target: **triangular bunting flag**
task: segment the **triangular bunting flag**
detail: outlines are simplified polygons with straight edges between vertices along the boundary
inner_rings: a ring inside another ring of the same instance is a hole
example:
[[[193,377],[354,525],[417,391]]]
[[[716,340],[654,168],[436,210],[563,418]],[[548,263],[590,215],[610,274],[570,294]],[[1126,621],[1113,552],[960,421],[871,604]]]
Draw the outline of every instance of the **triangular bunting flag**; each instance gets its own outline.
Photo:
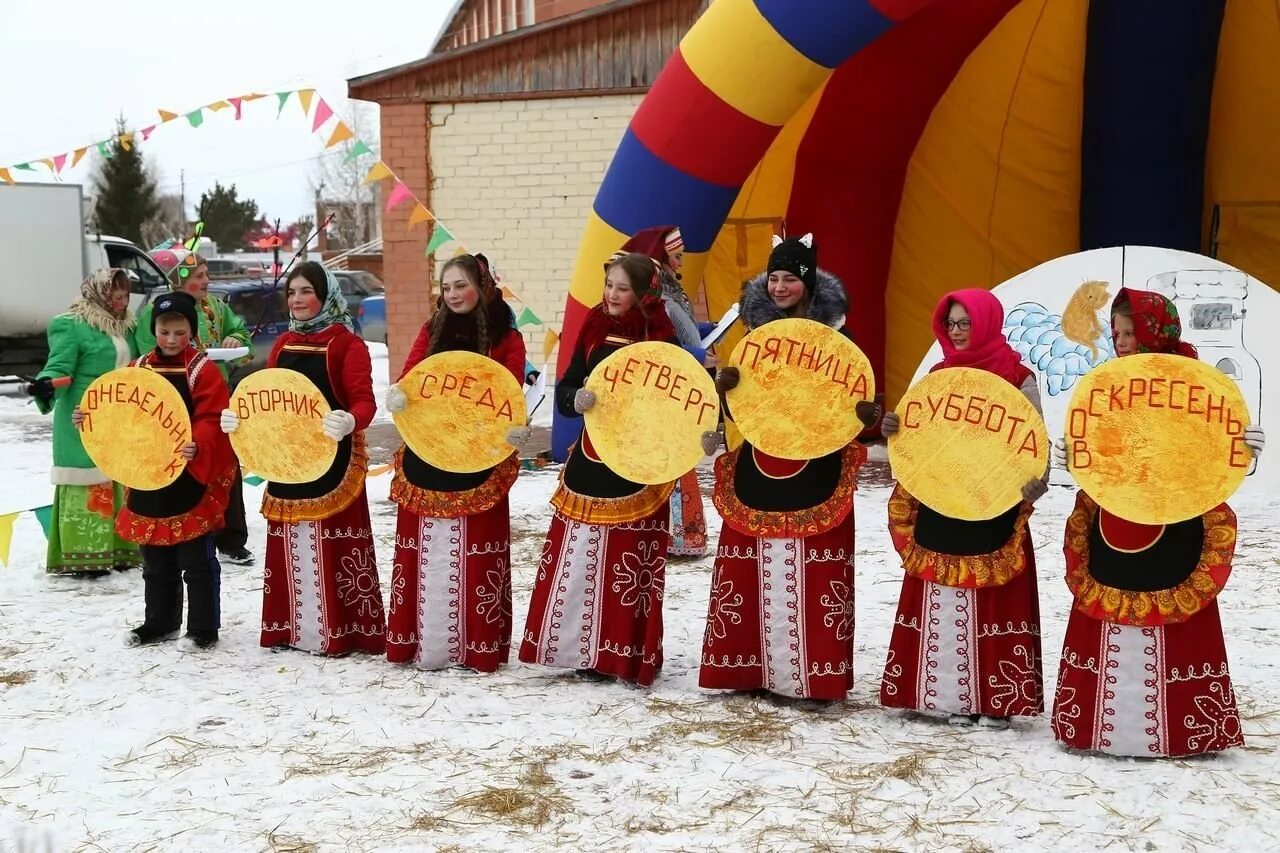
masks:
[[[519,329],[527,325],[542,325],[542,321],[534,314],[530,308],[525,307],[516,320],[516,328]]]
[[[408,199],[413,197],[411,190],[402,182],[398,180],[394,183],[393,189],[388,196],[385,207],[388,212],[399,204]]]
[[[74,168],[86,154],[88,149],[86,148],[79,148],[73,153],[71,167]]]
[[[241,96],[239,100],[246,102],[249,102],[267,97],[265,95],[257,93],[252,93],[245,95]]]
[[[368,184],[385,179],[393,174],[384,162],[378,161],[370,170],[366,175],[363,181],[364,184]]]
[[[315,93],[315,89],[304,89],[298,91],[299,100],[305,115],[309,114],[312,100]]]
[[[236,121],[241,120],[242,114],[242,102],[246,99],[238,97],[234,97],[228,99],[234,110],[234,117]]]
[[[64,153],[56,156],[53,159],[55,174],[60,174],[65,166],[67,157],[68,155]]]
[[[51,531],[52,513],[53,509],[52,505],[45,506],[33,509],[32,511],[41,525],[47,539]]]
[[[131,132],[120,134],[117,138],[122,149],[127,151],[132,150],[134,134]]]
[[[153,125],[144,128],[140,130],[144,142],[147,141],[156,128],[157,126]]]
[[[158,112],[162,123],[166,123],[179,117],[179,114],[161,109]]]
[[[17,519],[18,513],[12,513],[0,517],[0,563],[8,567],[10,556],[10,552],[14,523]]]
[[[243,476],[243,481],[246,485],[253,486],[257,486],[266,481],[262,478],[252,474],[247,474]]]
[[[411,228],[420,223],[430,221],[432,217],[431,211],[419,202],[414,207],[410,214],[409,221],[409,227]]]
[[[10,184],[14,183],[9,168],[0,168],[0,180],[3,180],[5,183]]]
[[[340,120],[334,129],[325,145],[326,149],[330,148],[346,140],[353,138],[354,134],[348,126]]]
[[[318,131],[323,124],[333,115],[333,111],[322,97],[318,103],[315,116],[313,122],[313,133]]]
[[[350,151],[344,159],[344,162],[351,162],[356,158],[363,155],[372,153],[372,150],[361,140],[357,140]]]
[[[108,146],[108,142],[104,140],[97,143],[98,153],[104,158],[109,159],[114,155]]]
[[[198,109],[185,115],[192,128],[199,128],[203,122],[203,109]]]
[[[433,229],[431,237],[424,254],[430,255],[442,246],[454,239],[454,235],[441,223],[437,221]]]
[[[290,92],[280,92],[276,93],[278,100],[278,110],[277,117],[279,118],[289,98],[294,93]]]
[[[517,299],[516,295],[510,288],[506,286],[502,286],[501,291],[503,295],[506,299]]]
[[[29,163],[21,163],[12,167],[18,170],[29,171],[34,171],[34,167]]]
[[[224,100],[219,101],[206,105],[206,108],[212,111],[216,112],[230,107],[230,104]]]
[[[42,158],[39,162],[47,168],[50,172],[54,172],[54,168],[55,164],[52,158]]]
[[[547,329],[545,333],[543,348],[543,363],[549,362],[551,354],[558,342],[559,337],[555,331]]]
[[[458,244],[452,254],[452,257],[459,257],[465,254],[468,254],[467,248],[463,244]]]

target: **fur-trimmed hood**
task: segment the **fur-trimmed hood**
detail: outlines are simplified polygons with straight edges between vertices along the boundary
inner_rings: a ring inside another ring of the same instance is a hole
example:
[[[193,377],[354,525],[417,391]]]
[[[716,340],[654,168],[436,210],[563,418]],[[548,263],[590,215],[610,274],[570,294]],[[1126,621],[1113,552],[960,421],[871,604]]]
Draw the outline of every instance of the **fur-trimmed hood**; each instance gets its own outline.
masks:
[[[810,295],[805,317],[837,329],[844,327],[848,304],[848,300],[843,284],[835,277],[823,269],[817,269],[817,286]],[[740,302],[740,319],[748,329],[753,329],[775,320],[785,319],[788,315],[774,304],[767,291],[767,273],[761,273],[744,284]]]

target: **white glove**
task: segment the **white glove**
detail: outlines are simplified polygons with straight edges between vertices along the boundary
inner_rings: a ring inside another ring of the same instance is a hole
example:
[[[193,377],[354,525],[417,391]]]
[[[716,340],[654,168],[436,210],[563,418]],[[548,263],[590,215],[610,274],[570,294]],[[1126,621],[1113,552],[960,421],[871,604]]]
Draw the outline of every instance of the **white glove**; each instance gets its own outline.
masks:
[[[407,406],[407,398],[403,391],[396,385],[392,384],[388,389],[385,400],[386,409],[393,414],[403,411]]]
[[[1244,441],[1247,446],[1251,448],[1255,457],[1260,456],[1265,444],[1265,435],[1262,427],[1258,425],[1252,424],[1245,427],[1244,434]]]
[[[1067,447],[1065,437],[1059,437],[1053,441],[1051,453],[1051,466],[1065,470],[1068,466],[1067,455]]]
[[[530,441],[532,434],[531,428],[527,426],[514,426],[509,429],[506,435],[506,442],[521,450]]]
[[[323,418],[323,431],[326,436],[335,441],[339,441],[354,431],[355,425],[355,417],[345,410],[333,410]]]
[[[591,391],[585,388],[581,388],[575,394],[573,404],[575,411],[581,414],[591,409],[596,404],[596,395]]]
[[[225,434],[229,434],[233,433],[238,429],[239,423],[239,418],[231,409],[225,409],[221,412],[220,421],[220,425],[221,431]]]

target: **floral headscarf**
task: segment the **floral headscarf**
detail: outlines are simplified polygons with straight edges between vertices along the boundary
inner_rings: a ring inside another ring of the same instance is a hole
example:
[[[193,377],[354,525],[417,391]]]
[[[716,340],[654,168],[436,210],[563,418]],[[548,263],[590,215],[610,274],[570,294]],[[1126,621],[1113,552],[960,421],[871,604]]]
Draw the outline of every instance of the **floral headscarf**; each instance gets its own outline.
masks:
[[[315,317],[302,321],[290,318],[289,330],[301,334],[313,334],[335,324],[341,324],[349,330],[354,330],[347,303],[336,278],[328,268],[322,267],[326,279],[322,304],[319,312]]]
[[[121,282],[128,290],[128,279],[125,270],[118,268],[98,269],[82,282],[80,289],[81,297],[69,307],[69,313],[91,326],[110,335],[123,336],[134,323],[134,318],[128,308],[118,313],[111,309],[111,293]]]
[[[1159,293],[1121,287],[1112,306],[1112,317],[1117,305],[1127,302],[1131,313],[1139,352],[1176,354],[1198,359],[1198,352],[1194,346],[1181,340],[1181,326],[1178,312],[1173,302]]]

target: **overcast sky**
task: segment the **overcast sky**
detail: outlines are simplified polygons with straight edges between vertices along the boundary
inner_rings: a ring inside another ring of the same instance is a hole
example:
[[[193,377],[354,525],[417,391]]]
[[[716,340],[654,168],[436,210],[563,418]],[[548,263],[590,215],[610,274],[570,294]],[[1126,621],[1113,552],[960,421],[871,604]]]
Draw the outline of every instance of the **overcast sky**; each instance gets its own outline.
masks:
[[[121,111],[134,129],[158,122],[157,107],[182,113],[216,100],[248,93],[312,87],[343,117],[350,115],[345,79],[423,57],[428,51],[453,0],[214,0],[208,3],[90,0],[0,0],[0,166],[67,152],[107,136]],[[208,114],[199,130],[178,119],[157,129],[142,149],[159,172],[161,191],[178,193],[180,172],[185,170],[188,214],[214,180],[236,184],[241,196],[255,198],[263,214],[288,221],[313,210],[309,180],[332,124],[314,136],[295,99],[277,121],[275,97],[246,104],[242,121],[236,123],[230,110]],[[76,169],[63,171],[65,182],[88,184],[94,156],[87,156]],[[19,172],[19,180],[47,180],[42,166],[37,173]]]

